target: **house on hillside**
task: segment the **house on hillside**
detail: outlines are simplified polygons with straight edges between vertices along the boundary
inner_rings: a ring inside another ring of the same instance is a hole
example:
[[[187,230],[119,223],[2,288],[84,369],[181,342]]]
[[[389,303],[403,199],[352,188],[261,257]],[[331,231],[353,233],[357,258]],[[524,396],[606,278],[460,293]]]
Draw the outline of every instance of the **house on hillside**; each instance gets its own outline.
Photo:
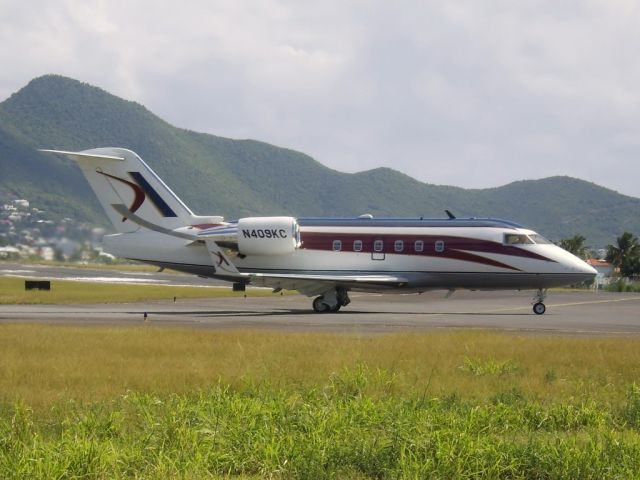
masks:
[[[0,247],[0,259],[16,259],[20,258],[20,250],[12,246],[3,246],[5,247]]]

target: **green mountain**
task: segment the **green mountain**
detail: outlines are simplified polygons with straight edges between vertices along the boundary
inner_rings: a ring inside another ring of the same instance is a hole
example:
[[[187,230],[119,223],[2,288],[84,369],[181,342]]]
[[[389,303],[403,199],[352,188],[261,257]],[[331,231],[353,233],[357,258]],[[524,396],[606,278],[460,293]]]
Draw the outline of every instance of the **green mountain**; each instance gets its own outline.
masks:
[[[50,211],[56,216],[66,216],[106,224],[106,218],[76,166],[71,161],[37,153],[37,147],[71,150],[110,146],[124,147],[136,151],[197,214],[222,214],[229,218],[253,215],[287,214],[301,216],[353,216],[368,212],[378,216],[442,216],[445,208],[461,216],[492,216],[510,219],[531,227],[555,240],[580,233],[595,247],[612,242],[625,230],[640,234],[640,199],[626,196],[585,181],[567,177],[554,177],[541,180],[516,182],[499,188],[467,190],[455,187],[425,184],[392,169],[381,168],[354,174],[343,173],[326,167],[305,154],[252,140],[234,140],[177,128],[157,117],[141,105],[118,98],[98,88],[61,76],[47,75],[33,80],[25,87],[0,104],[0,202],[11,196],[28,198],[36,207]]]

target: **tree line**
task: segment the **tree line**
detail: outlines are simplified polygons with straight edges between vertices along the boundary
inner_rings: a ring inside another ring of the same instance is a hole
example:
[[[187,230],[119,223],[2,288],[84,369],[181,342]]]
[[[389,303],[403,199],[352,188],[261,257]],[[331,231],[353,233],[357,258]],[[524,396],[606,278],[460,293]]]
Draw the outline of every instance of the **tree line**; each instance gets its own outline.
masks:
[[[636,236],[629,232],[624,232],[621,236],[617,237],[615,244],[609,244],[606,248],[605,260],[613,265],[623,277],[631,277],[640,275],[640,241]],[[582,259],[590,258],[591,253],[586,245],[586,238],[579,234],[572,237],[561,240],[557,245]]]

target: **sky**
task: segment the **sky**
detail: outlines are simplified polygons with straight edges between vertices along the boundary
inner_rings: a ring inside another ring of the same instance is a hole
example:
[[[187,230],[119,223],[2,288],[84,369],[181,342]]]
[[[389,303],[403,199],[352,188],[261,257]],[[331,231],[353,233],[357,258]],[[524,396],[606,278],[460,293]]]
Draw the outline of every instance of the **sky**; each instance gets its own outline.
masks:
[[[630,0],[539,0],[432,1],[298,0],[192,0],[179,2],[156,0],[0,0],[0,99],[4,99],[39,75],[57,73],[90,83],[126,99],[136,101],[175,126],[235,138],[250,138],[301,151],[330,167],[347,173],[389,166],[425,182],[473,188],[495,187],[518,180],[570,175],[640,198],[640,3]]]

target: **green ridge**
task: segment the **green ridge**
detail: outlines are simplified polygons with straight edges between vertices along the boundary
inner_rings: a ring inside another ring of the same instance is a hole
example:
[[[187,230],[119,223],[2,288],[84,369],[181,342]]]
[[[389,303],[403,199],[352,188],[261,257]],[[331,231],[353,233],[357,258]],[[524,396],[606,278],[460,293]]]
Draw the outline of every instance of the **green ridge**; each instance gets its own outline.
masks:
[[[128,148],[137,152],[197,214],[221,214],[231,219],[251,215],[350,216],[368,213],[376,215],[442,217],[448,208],[460,216],[490,216],[506,218],[528,226],[555,240],[580,233],[585,236],[590,246],[605,246],[624,231],[640,234],[640,199],[626,196],[591,183],[568,177],[554,177],[533,181],[522,181],[491,189],[471,189],[425,184],[392,169],[380,168],[354,174],[343,173],[326,167],[305,154],[252,140],[234,140],[173,127],[139,104],[118,98],[96,87],[60,76],[47,75],[33,80],[25,87],[0,104],[0,203],[13,196],[26,197],[37,207],[52,212],[57,218],[66,216],[106,224],[106,218],[79,171],[71,161],[37,153],[37,147],[72,150],[111,146]]]

